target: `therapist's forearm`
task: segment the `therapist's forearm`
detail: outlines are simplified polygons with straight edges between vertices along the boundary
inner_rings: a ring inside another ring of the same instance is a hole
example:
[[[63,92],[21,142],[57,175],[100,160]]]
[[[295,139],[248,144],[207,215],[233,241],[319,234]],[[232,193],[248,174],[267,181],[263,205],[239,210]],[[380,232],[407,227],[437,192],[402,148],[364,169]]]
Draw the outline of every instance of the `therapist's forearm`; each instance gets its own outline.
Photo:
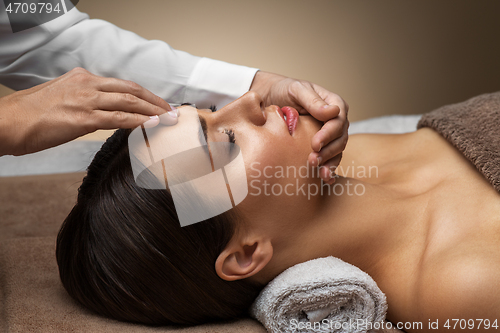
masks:
[[[23,131],[22,127],[21,114],[18,109],[18,104],[15,98],[12,98],[14,94],[0,98],[0,156],[9,155],[15,155],[22,150],[20,148],[21,142],[19,134]]]
[[[164,114],[171,110],[170,106],[162,99],[140,86],[131,82],[112,78],[103,78],[92,74],[81,68],[77,68],[60,77],[32,88],[16,92],[0,99],[0,155],[23,155],[39,151],[62,144],[99,129],[134,128],[143,124],[158,124],[160,115],[164,121],[174,125],[177,121],[177,113]]]
[[[16,90],[29,88],[60,76],[76,67],[82,67],[97,75],[118,78],[133,81],[172,103],[189,102],[202,106],[216,104],[219,108],[240,96],[248,90],[254,76],[256,69],[195,56],[172,48],[165,42],[145,39],[129,31],[123,30],[108,22],[96,19],[89,20],[86,14],[81,13],[75,8],[66,14],[43,25],[19,33],[7,35],[5,29],[0,29],[0,82]],[[0,2],[0,9],[5,5]]]

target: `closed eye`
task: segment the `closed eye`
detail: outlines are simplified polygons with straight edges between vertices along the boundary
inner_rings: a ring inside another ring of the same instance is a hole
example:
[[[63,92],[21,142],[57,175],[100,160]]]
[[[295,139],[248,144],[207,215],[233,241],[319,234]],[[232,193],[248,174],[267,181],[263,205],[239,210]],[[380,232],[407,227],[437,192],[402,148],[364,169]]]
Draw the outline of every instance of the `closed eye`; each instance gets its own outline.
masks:
[[[233,131],[234,130],[228,129],[224,129],[224,133],[229,136],[229,142],[234,144],[235,142],[235,135]],[[217,111],[217,107],[216,105],[212,105],[208,108],[213,112],[215,112]]]
[[[233,131],[234,130],[228,129],[224,129],[224,133],[228,135],[229,139],[229,142],[234,144],[235,142],[235,135]]]

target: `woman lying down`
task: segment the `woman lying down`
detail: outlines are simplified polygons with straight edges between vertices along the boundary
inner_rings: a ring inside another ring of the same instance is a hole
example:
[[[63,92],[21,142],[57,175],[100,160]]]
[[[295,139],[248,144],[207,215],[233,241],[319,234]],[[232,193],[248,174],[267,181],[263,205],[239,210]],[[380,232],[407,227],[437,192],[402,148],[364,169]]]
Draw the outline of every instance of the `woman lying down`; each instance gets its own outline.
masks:
[[[62,283],[70,295],[87,307],[101,314],[120,320],[152,324],[197,324],[243,316],[264,286],[287,268],[315,258],[334,256],[358,267],[370,275],[386,295],[388,304],[387,319],[393,322],[423,322],[423,332],[429,321],[455,319],[487,319],[492,323],[500,317],[500,186],[498,175],[490,175],[490,181],[498,186],[497,190],[457,148],[430,127],[423,127],[412,133],[398,134],[357,134],[350,137],[337,172],[339,176],[333,185],[325,185],[313,171],[304,176],[303,172],[310,149],[310,138],[323,125],[311,117],[301,115],[295,123],[284,118],[297,116],[292,108],[262,107],[260,97],[254,93],[249,93],[216,112],[197,110],[208,142],[221,141],[235,142],[243,154],[249,193],[236,207],[205,221],[181,227],[170,191],[144,188],[136,184],[131,166],[128,144],[129,130],[118,130],[104,145],[91,164],[79,191],[77,203],[63,224],[57,240],[57,257]],[[477,127],[493,120],[500,124],[500,94],[478,96],[496,101],[496,109],[468,101],[466,115],[478,121]],[[447,113],[442,123],[451,125],[456,113]],[[473,111],[480,108],[488,110],[489,121]],[[499,146],[488,148],[491,156],[498,157]],[[488,144],[483,127],[479,136]],[[315,193],[309,189],[323,189]]]

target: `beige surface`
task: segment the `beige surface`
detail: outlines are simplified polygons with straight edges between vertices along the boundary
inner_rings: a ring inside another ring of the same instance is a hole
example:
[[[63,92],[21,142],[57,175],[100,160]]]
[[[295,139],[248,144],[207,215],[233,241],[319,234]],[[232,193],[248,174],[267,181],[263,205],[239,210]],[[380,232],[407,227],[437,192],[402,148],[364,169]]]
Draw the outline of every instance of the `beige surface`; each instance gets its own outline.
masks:
[[[442,0],[438,1],[354,0],[285,0],[269,1],[193,0],[175,1],[153,0],[136,1],[126,0],[82,0],[78,5],[79,9],[90,14],[91,18],[105,19],[123,28],[131,30],[147,38],[168,41],[173,47],[201,56],[205,56],[310,80],[344,97],[351,106],[349,116],[351,121],[389,114],[418,114],[427,112],[439,106],[462,100],[479,94],[498,90],[500,85],[500,42],[500,21],[498,17],[500,2],[495,0],[469,1]],[[191,22],[179,27],[179,20]]]
[[[114,133],[115,130],[98,130],[98,131],[85,135],[76,139],[77,140],[97,141],[104,141],[110,136]]]
[[[235,332],[254,333],[266,333],[264,327],[257,321],[249,318],[213,324],[208,324],[185,328],[165,327],[151,327],[120,322],[95,315],[82,307],[70,298],[60,283],[55,256],[55,243],[57,232],[62,222],[71,209],[76,199],[76,191],[85,173],[0,178],[0,254],[0,332],[18,333],[33,332],[140,332],[231,333]]]
[[[78,304],[66,293],[59,279],[55,253],[56,236],[61,224],[75,203],[77,190],[85,173],[70,173],[53,175],[14,177],[0,177],[0,254],[0,332],[18,333],[33,332],[45,333],[64,332],[117,332],[121,333],[128,332],[147,333],[151,332],[208,333],[266,333],[266,329],[256,320],[248,318],[189,327],[151,327],[120,322],[95,315]],[[403,333],[395,329],[378,332],[381,333]]]
[[[15,91],[13,91],[13,90],[0,84],[0,97],[6,96],[7,95]]]

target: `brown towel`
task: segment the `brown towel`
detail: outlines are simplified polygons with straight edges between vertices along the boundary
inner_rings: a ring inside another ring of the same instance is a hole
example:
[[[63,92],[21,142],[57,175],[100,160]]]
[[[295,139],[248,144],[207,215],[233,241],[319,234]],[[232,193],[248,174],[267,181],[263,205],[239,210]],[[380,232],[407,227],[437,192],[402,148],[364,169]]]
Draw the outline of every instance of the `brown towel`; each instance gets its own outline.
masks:
[[[452,144],[469,160],[473,163],[476,167],[494,187],[500,193],[500,92],[497,92],[478,96],[457,104],[446,105],[422,116],[417,126],[417,130],[423,127],[430,127],[440,134]]]

